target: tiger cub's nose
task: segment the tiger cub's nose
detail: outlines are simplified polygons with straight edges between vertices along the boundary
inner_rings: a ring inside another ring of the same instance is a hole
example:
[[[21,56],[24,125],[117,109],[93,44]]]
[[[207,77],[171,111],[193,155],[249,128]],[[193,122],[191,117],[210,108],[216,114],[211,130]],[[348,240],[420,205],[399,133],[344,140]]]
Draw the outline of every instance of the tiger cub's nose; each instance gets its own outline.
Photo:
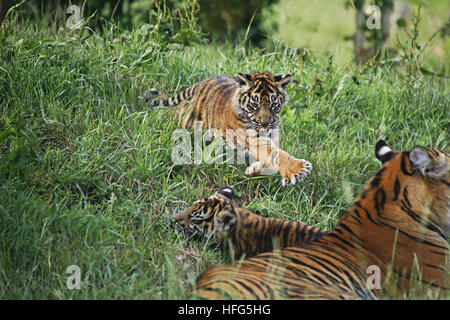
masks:
[[[261,120],[260,125],[261,123],[261,126],[265,128],[270,124],[270,120],[268,119],[266,120]]]

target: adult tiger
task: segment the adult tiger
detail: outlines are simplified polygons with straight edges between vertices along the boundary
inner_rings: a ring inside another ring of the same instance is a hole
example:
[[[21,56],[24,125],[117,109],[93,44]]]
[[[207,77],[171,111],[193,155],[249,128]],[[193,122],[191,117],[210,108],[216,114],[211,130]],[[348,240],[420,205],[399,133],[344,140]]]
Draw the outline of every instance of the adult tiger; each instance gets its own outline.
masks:
[[[250,75],[238,73],[234,77],[224,76],[215,76],[202,81],[184,90],[173,97],[163,100],[155,99],[150,104],[154,106],[161,104],[165,106],[172,106],[181,104],[178,109],[177,116],[183,128],[215,129],[216,134],[227,139],[228,144],[235,145],[235,140],[247,150],[257,161],[253,163],[246,169],[245,173],[251,176],[272,174],[276,172],[280,172],[283,186],[293,185],[310,174],[312,167],[311,163],[303,159],[297,159],[280,149],[272,133],[277,132],[279,121],[279,115],[288,98],[286,88],[292,79],[292,75],[274,76],[268,72],[255,72]],[[147,95],[146,99],[151,100]]]
[[[223,245],[231,244],[231,250],[236,258],[243,256],[250,257],[263,252],[272,251],[277,244],[281,248],[294,246],[299,247],[323,236],[326,232],[325,230],[296,221],[292,221],[276,218],[266,218],[251,212],[243,208],[237,207],[233,201],[234,191],[231,187],[224,187],[210,197],[196,202],[187,209],[178,213],[174,212],[175,221],[184,234],[190,234],[195,232],[208,237],[212,237],[219,243]]]
[[[417,146],[410,151],[396,153],[386,145],[384,141],[379,141],[374,152],[383,165],[369,181],[360,195],[348,209],[334,229],[302,247],[292,247],[259,254],[254,257],[228,265],[215,266],[203,273],[197,280],[195,297],[217,299],[229,298],[238,299],[356,299],[376,298],[376,292],[367,285],[369,267],[376,266],[380,272],[380,283],[384,282],[389,267],[399,278],[398,288],[409,290],[409,284],[414,268],[419,268],[421,273],[420,280],[423,284],[448,292],[450,291],[450,281],[448,265],[449,254],[450,214],[450,155],[439,150]]]

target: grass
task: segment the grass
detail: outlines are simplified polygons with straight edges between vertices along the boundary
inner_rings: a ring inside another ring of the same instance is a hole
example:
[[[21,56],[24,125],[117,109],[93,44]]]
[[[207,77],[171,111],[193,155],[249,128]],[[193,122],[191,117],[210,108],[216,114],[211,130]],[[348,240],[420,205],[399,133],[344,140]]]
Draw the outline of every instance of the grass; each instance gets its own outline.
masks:
[[[108,22],[102,35],[87,28],[71,31],[49,20],[36,25],[11,19],[15,28],[5,28],[0,35],[0,299],[184,299],[197,276],[207,267],[228,261],[220,251],[205,240],[191,241],[178,235],[170,218],[174,208],[186,207],[196,200],[210,195],[224,185],[231,185],[237,190],[239,204],[265,215],[299,220],[330,229],[379,165],[372,152],[379,138],[385,138],[395,149],[407,149],[419,144],[449,150],[448,83],[447,79],[409,75],[404,69],[388,66],[359,68],[320,62],[312,53],[306,60],[290,48],[279,45],[272,51],[226,43],[222,44],[183,46],[156,41],[144,28],[127,32]],[[171,110],[162,107],[150,108],[142,98],[146,90],[155,86],[170,95],[211,75],[253,71],[259,69],[279,74],[292,73],[296,80],[287,90],[292,100],[282,113],[281,146],[295,157],[308,159],[315,167],[309,178],[294,187],[282,188],[280,177],[249,178],[244,175],[245,165],[176,165],[171,162],[172,132],[178,127],[170,120]],[[76,264],[81,270],[81,290],[68,290],[66,268]]]

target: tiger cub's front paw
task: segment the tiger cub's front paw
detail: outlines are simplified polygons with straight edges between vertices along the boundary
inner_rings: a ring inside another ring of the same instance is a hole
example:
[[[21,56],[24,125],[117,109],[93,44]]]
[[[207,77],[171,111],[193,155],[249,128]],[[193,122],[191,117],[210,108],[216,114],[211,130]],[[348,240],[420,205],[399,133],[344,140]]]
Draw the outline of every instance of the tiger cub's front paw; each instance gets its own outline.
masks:
[[[287,168],[280,169],[280,173],[282,177],[282,186],[294,185],[301,180],[307,177],[310,173],[312,169],[312,164],[304,159],[296,159],[292,160]]]

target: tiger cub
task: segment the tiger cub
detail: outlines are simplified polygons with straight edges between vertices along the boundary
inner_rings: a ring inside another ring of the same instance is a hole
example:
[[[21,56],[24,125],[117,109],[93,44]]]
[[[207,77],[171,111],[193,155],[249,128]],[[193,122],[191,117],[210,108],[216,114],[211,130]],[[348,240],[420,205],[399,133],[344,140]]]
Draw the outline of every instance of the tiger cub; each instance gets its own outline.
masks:
[[[294,221],[285,220],[277,218],[266,218],[239,207],[233,202],[234,190],[230,187],[224,187],[210,197],[196,202],[187,209],[178,213],[174,211],[174,218],[177,225],[184,234],[198,233],[209,237],[213,236],[216,241],[222,245],[231,244],[231,251],[237,259],[243,255],[250,257],[263,252],[272,251],[276,242],[280,248],[291,247],[300,247],[324,235],[326,231],[319,228]]]
[[[394,297],[408,291],[412,277],[419,269],[420,275],[416,280],[426,287],[439,290],[443,294],[450,294],[449,256],[450,212],[450,155],[435,149],[418,146],[409,151],[395,152],[380,140],[375,147],[376,156],[383,164],[366,185],[362,192],[344,214],[335,228],[306,244],[259,254],[251,258],[229,265],[221,265],[210,268],[197,279],[195,297],[210,299],[353,299],[376,299],[385,288],[398,289],[392,293]],[[390,271],[395,275],[397,283],[385,282]],[[379,281],[369,277],[376,274],[378,269]],[[241,234],[237,234],[234,242],[239,243]],[[242,234],[246,241],[252,242],[248,235]],[[260,237],[255,233],[254,242],[260,241]],[[209,212],[206,206],[201,212]]]
[[[169,106],[179,105],[177,116],[181,126],[185,128],[198,129],[214,129],[217,135],[227,139],[234,145],[235,140],[247,150],[257,161],[252,163],[246,170],[246,174],[252,176],[272,174],[278,172],[282,176],[282,186],[293,185],[309,175],[312,169],[312,164],[303,159],[297,159],[280,149],[270,134],[279,128],[279,115],[288,98],[286,88],[292,79],[292,75],[274,76],[268,72],[255,72],[249,75],[238,73],[234,77],[224,76],[215,76],[200,82],[184,90],[173,97],[162,100],[156,99],[151,102],[152,106],[160,105]],[[227,138],[227,130],[234,133],[231,142],[229,135]],[[151,100],[147,95],[146,100]]]

